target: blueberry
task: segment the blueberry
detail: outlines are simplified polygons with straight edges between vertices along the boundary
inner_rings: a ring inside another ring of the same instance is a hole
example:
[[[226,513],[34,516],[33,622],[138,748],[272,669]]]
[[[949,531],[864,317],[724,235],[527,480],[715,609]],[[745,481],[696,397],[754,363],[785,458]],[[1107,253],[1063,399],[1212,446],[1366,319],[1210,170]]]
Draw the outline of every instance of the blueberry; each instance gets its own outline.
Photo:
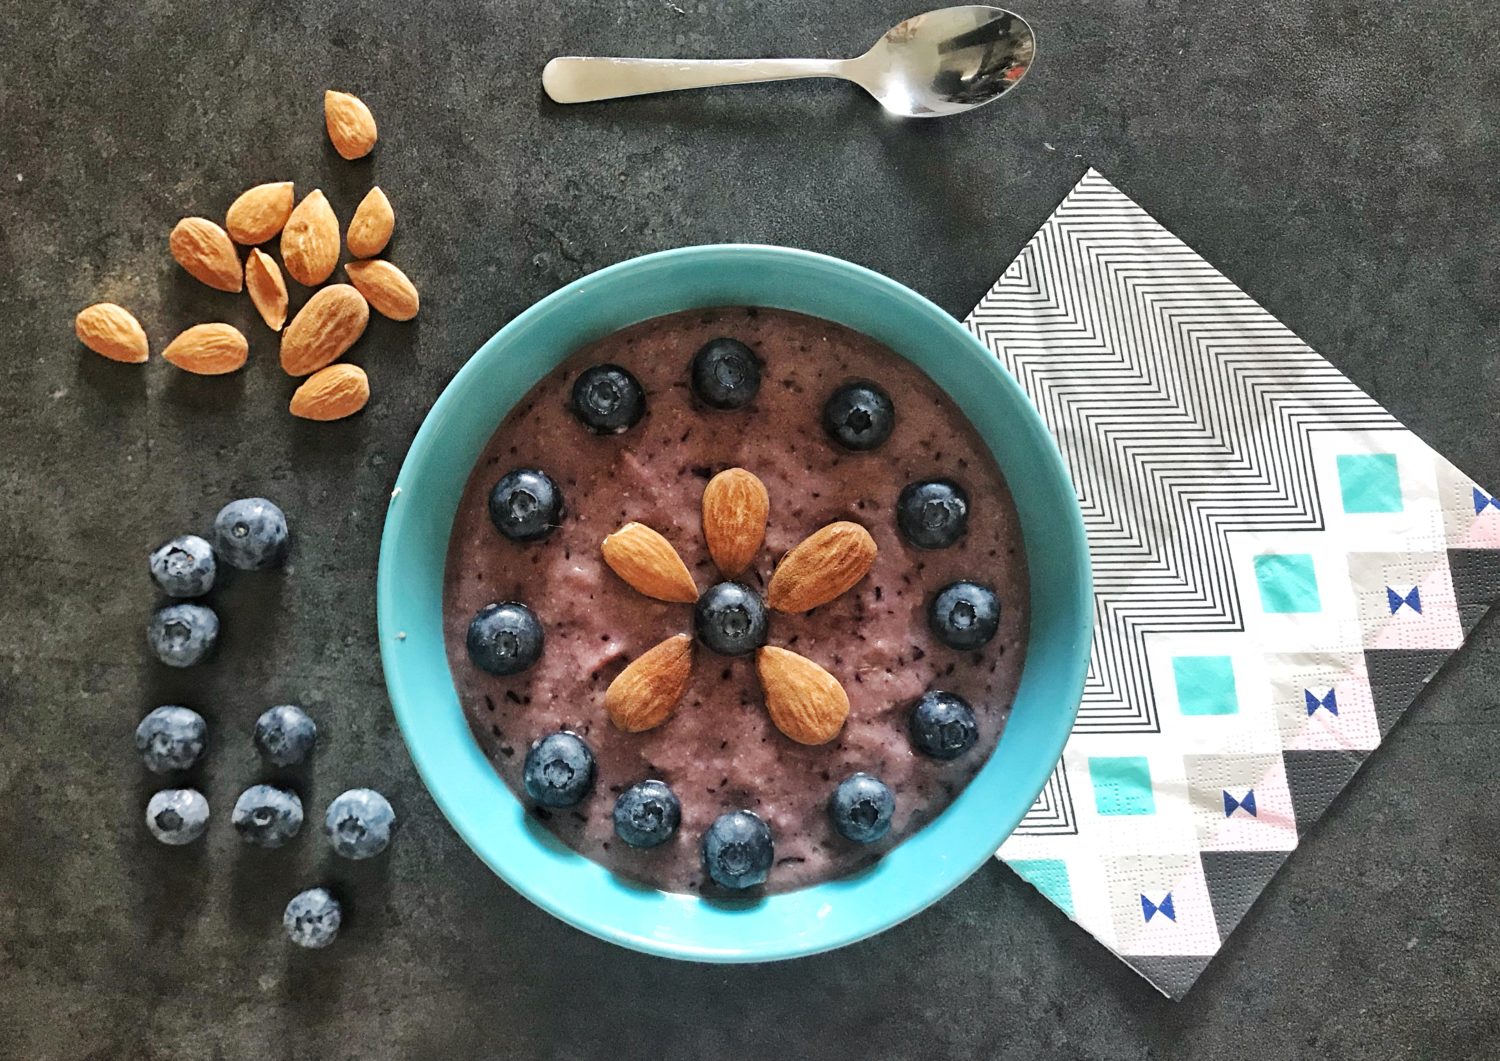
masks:
[[[670,839],[680,824],[681,806],[677,796],[667,784],[658,780],[646,780],[633,785],[618,797],[613,812],[614,832],[628,845],[639,848],[655,847]]]
[[[748,346],[732,338],[715,338],[701,347],[693,358],[691,369],[692,389],[699,399],[715,409],[739,409],[749,404],[757,395],[761,382],[761,361]]]
[[[228,503],[218,513],[214,522],[214,547],[220,559],[234,567],[245,570],[263,570],[280,564],[288,548],[288,529],[285,515],[277,505],[265,498],[245,498]]]
[[[212,548],[206,540],[195,535],[181,535],[163,544],[151,553],[149,560],[150,575],[167,596],[174,598],[189,598],[200,597],[209,592],[215,582],[216,562]]]
[[[300,799],[295,792],[264,784],[256,784],[245,790],[236,801],[231,818],[232,824],[245,842],[265,848],[279,848],[299,833],[303,819],[303,809]]]
[[[960,485],[948,478],[911,482],[900,493],[896,508],[897,524],[904,538],[913,546],[923,549],[942,549],[952,546],[966,534],[968,518],[968,496]]]
[[[828,435],[845,448],[857,451],[873,450],[883,444],[892,432],[895,421],[894,409],[890,396],[876,384],[865,381],[856,381],[841,386],[830,395],[823,408],[823,426]]]
[[[928,621],[930,629],[939,640],[948,647],[962,650],[979,648],[989,642],[997,632],[1001,611],[1001,602],[991,587],[968,581],[959,581],[949,584],[936,594],[929,605]]]
[[[523,769],[523,785],[529,796],[543,806],[557,808],[574,806],[588,794],[594,782],[595,762],[591,749],[578,735],[567,731],[553,733],[534,742],[527,754]]]
[[[336,854],[354,860],[366,859],[379,855],[389,844],[396,819],[392,807],[382,794],[367,788],[347,790],[335,798],[330,804],[326,813],[324,827],[326,835]]]
[[[836,787],[830,798],[828,809],[834,827],[846,839],[859,843],[871,843],[884,837],[890,829],[895,809],[895,800],[889,786],[870,774],[857,772],[844,780]]]
[[[219,631],[219,622],[215,612],[206,606],[194,604],[174,604],[159,609],[152,616],[148,626],[148,641],[152,650],[161,662],[173,667],[187,667],[198,663],[207,657],[216,642]]]
[[[488,501],[488,512],[495,527],[504,537],[517,542],[529,542],[544,539],[558,526],[564,513],[562,496],[555,483],[545,472],[535,469],[518,468],[506,473],[491,490]]]
[[[610,434],[623,432],[638,422],[645,412],[645,394],[638,380],[627,369],[611,364],[600,364],[585,370],[579,375],[572,389],[571,402],[574,413],[585,426],[595,433]]]
[[[205,831],[210,815],[209,806],[204,796],[194,789],[181,788],[157,791],[148,802],[145,817],[148,830],[161,843],[176,846],[188,844],[195,840]]]
[[[724,814],[717,818],[704,835],[702,845],[703,864],[711,879],[723,887],[734,889],[748,888],[766,882],[774,857],[774,844],[769,826],[757,815],[746,809]]]
[[[283,914],[283,926],[289,939],[298,946],[311,949],[322,949],[335,941],[341,925],[342,912],[340,903],[324,888],[313,888],[301,892],[289,901]]]
[[[190,769],[203,754],[206,738],[206,725],[201,715],[187,707],[168,705],[156,708],[144,717],[135,731],[135,744],[147,769],[154,773],[165,773]]]
[[[694,609],[694,631],[698,639],[714,652],[729,656],[744,655],[762,646],[767,639],[768,619],[762,596],[739,582],[727,581],[712,586],[701,595]]]
[[[260,715],[254,727],[254,740],[262,753],[274,766],[285,767],[300,763],[313,748],[317,738],[317,725],[301,708],[293,705],[278,705],[270,708]]]
[[[467,651],[472,664],[491,674],[505,676],[522,672],[532,666],[541,656],[544,645],[544,630],[535,614],[526,605],[514,602],[487,605],[476,614],[469,627],[466,640]]]
[[[910,715],[910,737],[916,749],[923,754],[936,759],[947,760],[955,759],[974,746],[978,738],[978,725],[972,710],[967,702],[955,694],[931,689],[922,695],[914,704]]]

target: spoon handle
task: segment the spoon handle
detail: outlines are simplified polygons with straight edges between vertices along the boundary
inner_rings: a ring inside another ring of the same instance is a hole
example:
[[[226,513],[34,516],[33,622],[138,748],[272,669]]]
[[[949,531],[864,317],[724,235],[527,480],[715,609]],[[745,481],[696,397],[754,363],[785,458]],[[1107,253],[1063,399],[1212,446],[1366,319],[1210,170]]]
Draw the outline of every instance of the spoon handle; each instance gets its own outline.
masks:
[[[844,77],[844,60],[789,59],[721,60],[683,60],[591,57],[558,57],[548,62],[542,74],[543,88],[554,102],[568,104],[687,89],[813,77]]]

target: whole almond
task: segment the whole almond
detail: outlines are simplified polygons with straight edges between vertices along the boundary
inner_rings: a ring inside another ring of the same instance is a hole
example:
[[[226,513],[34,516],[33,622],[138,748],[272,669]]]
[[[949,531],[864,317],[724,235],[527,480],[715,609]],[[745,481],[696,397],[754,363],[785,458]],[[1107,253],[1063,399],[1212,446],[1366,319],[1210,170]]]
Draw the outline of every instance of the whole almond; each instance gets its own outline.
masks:
[[[361,367],[349,364],[333,364],[318,371],[306,379],[295,391],[290,403],[290,414],[301,418],[317,421],[331,421],[351,416],[364,408],[370,397],[368,377]]]
[[[846,521],[839,521],[828,525],[810,535],[785,555],[773,574],[767,590],[767,603],[776,610],[792,614],[802,613],[835,599],[861,580],[873,564],[877,551],[876,543],[867,530],[858,524]]]
[[[350,261],[344,268],[350,280],[373,308],[388,318],[398,321],[407,321],[416,316],[419,309],[419,293],[407,276],[396,266],[385,260]]]
[[[688,634],[679,634],[660,643],[636,659],[610,683],[604,698],[605,709],[614,725],[625,732],[641,732],[659,726],[668,719],[687,689],[691,677],[692,639]]]
[[[206,323],[190,327],[174,338],[162,352],[163,359],[188,372],[200,375],[220,375],[234,372],[245,365],[248,354],[248,343],[244,335],[231,325],[224,323]]]
[[[169,247],[173,258],[190,274],[208,286],[227,292],[239,292],[243,285],[242,269],[235,247],[225,230],[211,220],[199,217],[191,217],[180,220],[169,236]]]
[[[283,229],[293,209],[294,201],[294,184],[288,181],[258,185],[245,191],[232,203],[227,212],[225,227],[229,236],[238,244],[255,245],[268,241]]]
[[[850,709],[847,694],[836,678],[816,663],[792,651],[767,645],[758,650],[757,667],[768,713],[779,730],[794,741],[807,745],[823,744],[833,739],[842,727]]]
[[[114,361],[130,363],[142,363],[148,360],[149,352],[147,336],[136,318],[124,308],[112,303],[98,303],[81,310],[75,317],[75,332],[81,343],[92,351]]]
[[[708,549],[720,572],[727,577],[738,575],[753,561],[762,544],[769,511],[769,496],[764,484],[753,474],[743,468],[732,468],[717,474],[705,487],[702,502],[702,523]]]
[[[288,273],[302,285],[315,286],[327,280],[336,267],[340,250],[338,221],[324,194],[319,190],[313,190],[293,210],[282,230],[280,246],[282,260]]]
[[[357,258],[367,258],[376,256],[384,250],[392,235],[395,221],[393,209],[384,192],[378,186],[371,189],[357,207],[348,227],[346,241],[350,254]]]
[[[314,372],[340,358],[363,333],[368,323],[369,306],[357,290],[349,285],[335,284],[321,289],[314,294],[295,316],[282,335],[280,354],[281,366],[290,376],[301,376]]]
[[[657,532],[641,523],[629,522],[603,540],[602,547],[604,559],[615,573],[640,593],[658,600],[677,603],[695,603],[698,596],[696,586],[686,566],[670,542]]]
[[[245,264],[245,275],[246,287],[252,302],[268,327],[279,332],[285,323],[288,310],[288,291],[280,270],[273,258],[255,247],[250,252]]]
[[[346,160],[354,160],[369,154],[378,139],[376,123],[371,111],[359,98],[347,93],[330,90],[325,92],[325,120],[329,136],[337,152]]]

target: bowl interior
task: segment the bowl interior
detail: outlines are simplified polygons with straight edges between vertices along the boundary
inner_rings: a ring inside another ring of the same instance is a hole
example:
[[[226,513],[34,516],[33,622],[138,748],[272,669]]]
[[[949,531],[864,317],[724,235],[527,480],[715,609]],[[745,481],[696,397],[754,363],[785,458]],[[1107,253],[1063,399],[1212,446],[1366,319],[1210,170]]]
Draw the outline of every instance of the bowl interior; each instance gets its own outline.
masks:
[[[823,951],[874,934],[916,913],[960,883],[993,853],[1031,805],[1060,755],[1073,721],[1087,666],[1091,625],[1091,594],[1085,538],[1071,483],[1052,439],[1020,387],[957,321],[910,290],[878,274],[836,259],[783,248],[732,245],[685,248],[633,259],[578,280],[529,308],[489,340],[456,375],[429,414],[407,455],[390,504],[381,549],[377,587],[381,652],[395,713],[416,764],[442,811],[470,846],[505,880],[547,911],[592,934],[642,951],[706,961],[762,961]],[[470,733],[447,664],[442,631],[442,584],[449,537],[461,492],[479,453],[513,404],[574,349],[632,323],[683,309],[759,304],[833,320],[872,337],[918,365],[951,396],[989,445],[1012,490],[1030,566],[1031,626],[1027,659],[1010,720],[990,761],[945,812],[862,874],[794,892],[741,902],[714,902],[656,891],[616,877],[538,828],[486,759]]]

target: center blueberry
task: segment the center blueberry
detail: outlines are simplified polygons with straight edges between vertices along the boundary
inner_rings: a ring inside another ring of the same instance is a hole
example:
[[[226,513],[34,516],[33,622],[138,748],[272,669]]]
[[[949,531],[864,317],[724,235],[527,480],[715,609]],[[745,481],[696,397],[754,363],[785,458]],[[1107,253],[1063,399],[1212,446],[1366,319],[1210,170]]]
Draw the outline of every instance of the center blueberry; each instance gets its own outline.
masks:
[[[694,630],[698,640],[713,651],[728,656],[744,655],[764,645],[768,630],[768,616],[763,600],[757,592],[740,583],[727,580],[712,586],[699,598],[694,611]]]

